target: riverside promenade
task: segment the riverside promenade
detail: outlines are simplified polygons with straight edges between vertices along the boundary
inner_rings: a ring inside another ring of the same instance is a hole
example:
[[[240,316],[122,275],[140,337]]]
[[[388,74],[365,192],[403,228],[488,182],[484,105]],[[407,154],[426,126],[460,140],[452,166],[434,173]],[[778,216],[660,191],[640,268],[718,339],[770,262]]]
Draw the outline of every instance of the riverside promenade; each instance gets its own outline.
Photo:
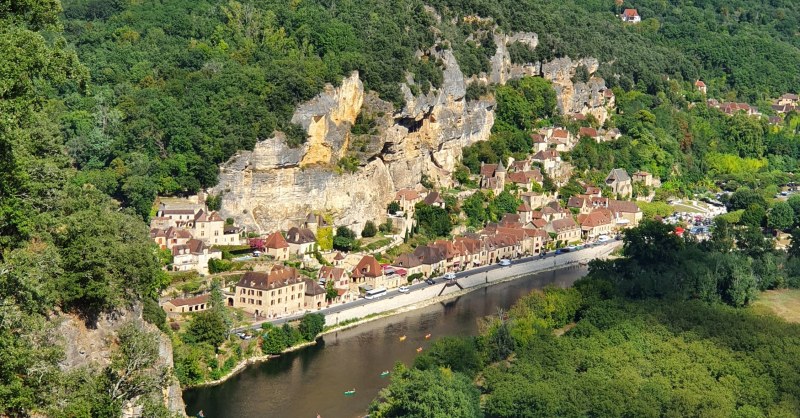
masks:
[[[410,293],[401,293],[396,289],[389,290],[385,296],[370,300],[362,298],[349,303],[334,305],[314,311],[303,312],[292,316],[259,322],[246,327],[233,330],[238,332],[250,328],[259,328],[262,322],[270,322],[276,325],[299,319],[304,313],[316,312],[324,314],[326,319],[326,326],[335,326],[345,321],[351,322],[366,317],[373,317],[416,309],[461,295],[479,288],[515,279],[535,273],[588,262],[594,259],[607,258],[611,253],[622,245],[622,241],[611,241],[606,243],[558,255],[550,253],[543,257],[536,256],[513,260],[510,266],[489,265],[467,270],[456,274],[459,287],[455,285],[446,286],[443,278],[437,278],[434,286],[423,282],[412,285]]]

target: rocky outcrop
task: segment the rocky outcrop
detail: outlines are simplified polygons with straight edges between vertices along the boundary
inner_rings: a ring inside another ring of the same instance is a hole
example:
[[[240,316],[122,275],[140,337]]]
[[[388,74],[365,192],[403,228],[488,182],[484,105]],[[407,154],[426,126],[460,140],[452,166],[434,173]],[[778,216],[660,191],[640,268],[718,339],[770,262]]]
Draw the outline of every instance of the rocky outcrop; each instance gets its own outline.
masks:
[[[291,120],[307,129],[308,140],[301,148],[293,149],[284,146],[281,135],[257,143],[253,151],[240,152],[221,167],[220,182],[212,191],[223,195],[222,214],[261,232],[287,228],[301,223],[308,212],[324,212],[332,215],[336,225],[347,225],[359,232],[367,220],[382,221],[386,215],[386,207],[393,198],[395,189],[414,186],[419,183],[423,174],[443,185],[451,183],[451,174],[461,157],[462,148],[488,138],[494,119],[494,102],[488,99],[466,103],[466,81],[451,51],[443,50],[435,56],[444,63],[443,84],[426,94],[413,95],[407,85],[402,86],[407,105],[399,112],[391,113],[392,106],[371,94],[365,94],[358,73],[354,73],[337,88],[329,86],[316,98],[299,106]],[[361,110],[378,116],[379,134],[355,137],[349,131]],[[333,165],[346,154],[359,156],[363,166],[355,173],[342,172]],[[349,149],[356,140],[363,145],[358,149]]]
[[[488,138],[494,122],[494,99],[466,101],[467,82],[450,49],[418,51],[418,56],[441,61],[443,68],[443,84],[425,94],[412,94],[413,76],[408,75],[408,82],[401,85],[406,105],[400,111],[370,92],[365,92],[357,72],[344,79],[339,87],[328,86],[315,99],[299,105],[291,120],[306,129],[308,140],[295,150],[286,146],[282,134],[256,143],[254,151],[242,151],[222,165],[219,184],[211,192],[222,194],[222,214],[256,231],[265,232],[301,224],[308,212],[324,212],[332,215],[336,225],[347,225],[359,232],[367,220],[382,221],[386,216],[385,206],[393,199],[395,190],[418,184],[423,175],[439,185],[448,186],[452,181],[452,173],[461,159],[463,148]],[[498,49],[492,60],[491,74],[481,76],[482,81],[501,83],[527,75],[541,75],[553,81],[558,97],[559,109],[566,113],[593,113],[602,123],[607,115],[603,102],[604,81],[593,77],[588,83],[572,83],[571,79],[578,65],[586,65],[592,73],[598,68],[596,60],[573,61],[567,58],[544,64],[512,64],[506,46],[518,41],[535,48],[539,38],[531,32],[508,35],[494,34]],[[360,113],[375,121],[376,133],[353,135],[351,130]],[[357,160],[361,167],[356,173],[343,172],[335,164],[344,157]]]
[[[150,332],[157,332],[159,336],[159,356],[163,366],[173,370],[173,352],[171,340],[151,324],[147,323],[142,320],[141,306],[136,306],[131,309],[102,315],[92,327],[87,327],[85,321],[75,315],[63,315],[57,318],[58,323],[57,331],[66,343],[64,347],[64,358],[59,364],[60,368],[65,371],[82,368],[100,370],[109,365],[117,343],[117,333],[121,326],[132,321]],[[164,401],[169,410],[180,416],[185,416],[185,405],[182,398],[182,391],[176,379],[172,379],[169,385],[163,388]],[[128,417],[136,417],[141,415],[140,408],[128,406],[126,408]]]

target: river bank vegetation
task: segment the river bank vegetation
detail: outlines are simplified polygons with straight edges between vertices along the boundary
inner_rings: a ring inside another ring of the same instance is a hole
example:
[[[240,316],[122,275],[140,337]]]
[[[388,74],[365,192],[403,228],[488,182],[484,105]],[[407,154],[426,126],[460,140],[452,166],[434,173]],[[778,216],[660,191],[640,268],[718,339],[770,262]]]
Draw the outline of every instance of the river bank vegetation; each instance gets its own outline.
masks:
[[[705,245],[678,237],[664,224],[649,222],[625,233],[624,258],[590,263],[590,273],[570,289],[549,288],[524,297],[509,310],[483,320],[478,338],[441,338],[410,366],[397,365],[391,383],[371,406],[371,417],[461,417],[698,416],[797,416],[800,412],[800,326],[741,307],[751,302],[761,288],[799,286],[795,260],[773,253],[780,261],[768,275],[747,251],[731,251],[717,240]]]

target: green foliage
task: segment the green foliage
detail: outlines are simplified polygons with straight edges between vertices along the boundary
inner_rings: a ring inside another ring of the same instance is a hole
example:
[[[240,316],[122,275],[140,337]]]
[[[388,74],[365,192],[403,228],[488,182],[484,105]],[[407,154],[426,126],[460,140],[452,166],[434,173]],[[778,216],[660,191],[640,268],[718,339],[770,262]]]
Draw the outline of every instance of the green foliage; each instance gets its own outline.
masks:
[[[781,230],[786,230],[794,225],[794,210],[788,203],[779,201],[774,204],[767,214],[767,225],[771,228]]]
[[[152,298],[145,298],[143,302],[142,318],[149,323],[155,325],[162,330],[166,330],[166,314],[159,304],[158,301]]]
[[[279,328],[273,328],[264,335],[263,340],[262,350],[269,354],[279,354],[283,352],[288,346],[285,333]]]
[[[217,349],[227,338],[228,332],[224,317],[214,310],[200,312],[194,315],[183,337],[187,343],[206,343]]]
[[[300,322],[298,329],[303,338],[307,341],[314,341],[319,333],[323,330],[325,323],[325,318],[323,314],[317,313],[313,313],[304,315]]]
[[[369,237],[374,237],[377,233],[377,229],[373,221],[367,221],[362,231],[361,235],[366,238]]]
[[[394,214],[399,211],[401,210],[400,204],[395,201],[393,201],[388,204],[387,209],[387,210],[389,214]]]
[[[657,217],[665,218],[673,214],[674,210],[673,207],[665,202],[656,202],[658,201],[651,202],[637,201],[636,204],[642,211],[644,219],[653,219]]]
[[[409,369],[399,363],[393,370],[391,384],[380,392],[379,399],[370,406],[370,416],[381,417],[439,418],[450,417],[473,418],[482,416],[479,401],[479,392],[463,374],[446,369],[433,369],[427,370]]]
[[[333,228],[329,226],[324,227],[318,227],[316,236],[317,238],[317,243],[321,251],[329,251],[333,249],[333,241],[334,237],[333,232]]]
[[[418,225],[423,234],[431,238],[438,237],[445,237],[449,235],[453,226],[450,216],[446,210],[439,207],[425,204],[421,202],[416,204],[415,209],[415,216]]]
[[[220,194],[216,194],[218,195],[208,195],[206,199],[206,203],[208,210],[213,211],[219,211],[221,208],[222,199],[222,195]]]
[[[358,249],[359,245],[358,241],[357,241],[355,232],[345,226],[341,226],[337,228],[335,237],[333,237],[333,249],[341,251],[352,251]]]

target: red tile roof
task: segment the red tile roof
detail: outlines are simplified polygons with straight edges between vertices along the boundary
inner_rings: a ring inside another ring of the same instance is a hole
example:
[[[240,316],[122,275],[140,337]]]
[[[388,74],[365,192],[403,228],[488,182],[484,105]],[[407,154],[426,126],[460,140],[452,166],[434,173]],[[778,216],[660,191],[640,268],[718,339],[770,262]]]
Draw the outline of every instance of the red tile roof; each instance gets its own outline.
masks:
[[[266,241],[264,245],[265,248],[274,249],[279,249],[288,248],[288,244],[284,238],[281,233],[276,231],[269,236]]]

